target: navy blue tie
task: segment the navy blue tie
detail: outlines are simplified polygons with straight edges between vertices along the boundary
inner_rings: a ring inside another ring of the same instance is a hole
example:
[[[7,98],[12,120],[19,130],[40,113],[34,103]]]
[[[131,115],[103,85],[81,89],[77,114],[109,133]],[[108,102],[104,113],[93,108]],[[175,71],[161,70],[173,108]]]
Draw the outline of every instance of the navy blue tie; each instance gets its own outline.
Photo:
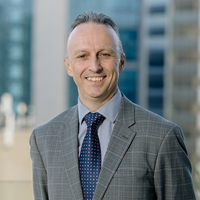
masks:
[[[105,117],[98,113],[88,113],[85,117],[85,121],[87,125],[87,130],[85,138],[84,138],[81,150],[79,163],[80,169],[80,175],[83,192],[84,196],[84,200],[92,200],[96,186],[96,185],[99,175],[101,167],[101,153],[100,144],[97,132],[99,127],[103,121],[104,121]]]

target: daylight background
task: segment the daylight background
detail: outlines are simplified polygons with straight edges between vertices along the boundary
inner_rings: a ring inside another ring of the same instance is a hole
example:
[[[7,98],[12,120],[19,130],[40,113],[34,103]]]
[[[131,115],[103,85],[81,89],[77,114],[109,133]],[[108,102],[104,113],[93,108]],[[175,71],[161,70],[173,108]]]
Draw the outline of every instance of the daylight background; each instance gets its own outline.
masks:
[[[199,200],[200,182],[200,74],[200,35],[199,31],[200,25],[199,11],[200,5],[199,0],[70,0],[0,0],[0,200],[33,200],[31,162],[29,152],[29,138],[32,131],[35,127],[46,122],[61,112],[77,103],[77,89],[72,79],[67,76],[63,60],[66,50],[66,43],[69,26],[78,14],[88,10],[95,10],[109,15],[117,23],[126,56],[126,63],[124,71],[120,76],[119,87],[124,94],[134,102],[178,124],[183,130],[186,144],[193,169],[193,178],[196,194]]]

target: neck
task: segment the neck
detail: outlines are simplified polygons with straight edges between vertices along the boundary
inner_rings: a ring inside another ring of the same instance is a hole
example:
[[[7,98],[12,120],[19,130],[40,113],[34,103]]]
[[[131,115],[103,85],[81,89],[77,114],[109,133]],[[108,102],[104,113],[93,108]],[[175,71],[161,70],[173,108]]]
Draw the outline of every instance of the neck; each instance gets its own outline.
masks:
[[[115,91],[115,93],[109,96],[105,99],[97,98],[91,98],[86,100],[86,99],[79,95],[80,100],[83,105],[93,112],[97,111],[100,108],[108,102],[116,93]]]

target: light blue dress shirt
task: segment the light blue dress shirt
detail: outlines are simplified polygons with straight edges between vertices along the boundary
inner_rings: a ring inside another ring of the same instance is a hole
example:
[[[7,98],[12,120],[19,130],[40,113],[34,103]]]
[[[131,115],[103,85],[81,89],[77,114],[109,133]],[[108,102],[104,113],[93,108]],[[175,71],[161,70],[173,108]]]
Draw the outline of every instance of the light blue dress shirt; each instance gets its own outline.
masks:
[[[118,112],[121,103],[122,97],[121,93],[118,89],[115,95],[104,105],[95,112],[97,112],[104,116],[106,118],[100,126],[98,130],[98,134],[100,142],[101,150],[101,156],[102,160],[101,164],[103,164],[103,162],[106,152],[110,139],[113,129]],[[81,149],[84,138],[86,134],[87,128],[86,122],[84,120],[85,115],[92,111],[87,108],[81,103],[80,99],[78,99],[78,104],[79,124],[79,133],[78,137],[79,141],[79,157],[80,155]]]

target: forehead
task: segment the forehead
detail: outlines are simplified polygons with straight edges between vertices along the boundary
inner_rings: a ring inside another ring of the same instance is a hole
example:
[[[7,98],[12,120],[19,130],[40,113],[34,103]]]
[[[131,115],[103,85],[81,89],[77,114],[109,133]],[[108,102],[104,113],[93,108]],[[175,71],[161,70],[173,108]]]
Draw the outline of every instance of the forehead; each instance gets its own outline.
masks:
[[[111,44],[116,44],[118,40],[118,37],[115,31],[109,26],[92,22],[87,22],[89,23],[84,23],[77,26],[71,33],[68,39],[68,48],[75,45],[77,46],[85,45],[86,43],[89,44],[102,45]]]

